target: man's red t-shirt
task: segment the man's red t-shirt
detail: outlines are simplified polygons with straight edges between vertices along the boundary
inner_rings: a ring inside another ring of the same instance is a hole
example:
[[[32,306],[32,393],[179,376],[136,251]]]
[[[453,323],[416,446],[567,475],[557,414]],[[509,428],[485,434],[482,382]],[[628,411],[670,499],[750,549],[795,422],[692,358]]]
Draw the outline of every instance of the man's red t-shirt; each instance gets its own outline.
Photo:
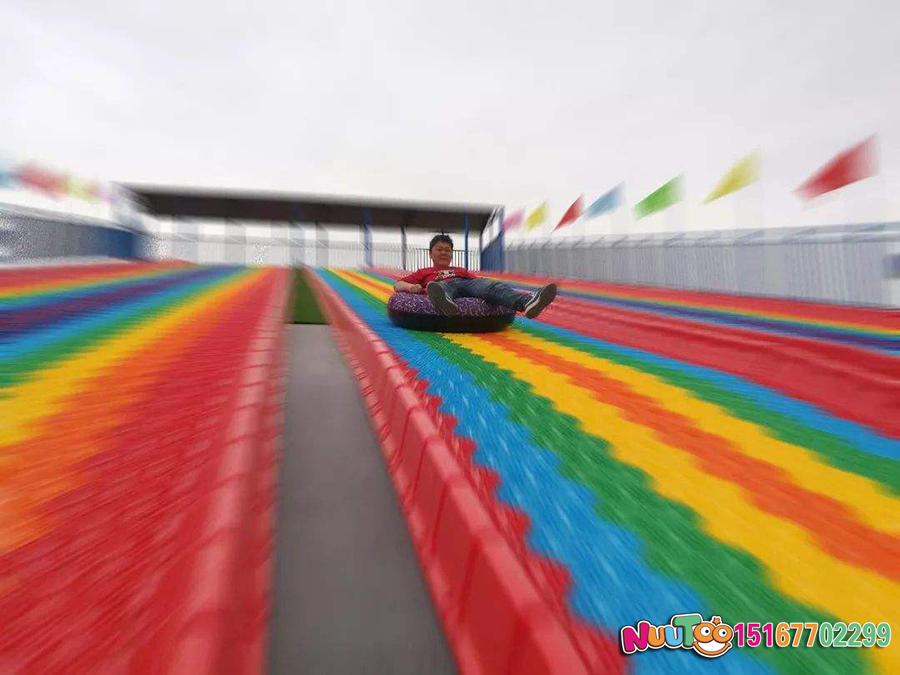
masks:
[[[432,266],[434,267],[422,268],[400,280],[412,284],[418,284],[424,288],[429,283],[433,281],[445,281],[456,278],[473,279],[478,278],[473,274],[464,268],[448,266],[444,267]]]

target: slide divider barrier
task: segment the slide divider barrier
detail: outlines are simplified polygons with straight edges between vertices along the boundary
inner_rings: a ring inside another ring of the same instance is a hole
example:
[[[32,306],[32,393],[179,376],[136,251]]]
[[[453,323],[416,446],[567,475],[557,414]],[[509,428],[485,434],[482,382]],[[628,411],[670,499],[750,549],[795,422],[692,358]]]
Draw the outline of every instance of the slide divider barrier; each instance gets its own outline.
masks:
[[[418,378],[315,272],[304,269],[327,317],[336,342],[355,377],[381,448],[436,609],[462,674],[509,673],[519,675],[554,673],[569,675],[626,670],[615,640],[571,616],[564,602],[571,583],[566,568],[527,549],[524,539],[530,523],[524,514],[497,501],[494,493],[498,480],[496,474],[470,461],[475,442],[452,433],[456,420],[437,411],[441,401],[426,393],[428,382]]]
[[[227,424],[217,431],[212,443],[223,447],[206,501],[205,514],[199,524],[192,563],[187,568],[186,595],[174,618],[170,643],[159,652],[165,673],[191,675],[222,673],[256,674],[265,672],[274,544],[275,496],[283,409],[285,328],[290,271],[279,269],[270,285],[268,296],[248,345],[246,355],[235,389],[229,394]]]

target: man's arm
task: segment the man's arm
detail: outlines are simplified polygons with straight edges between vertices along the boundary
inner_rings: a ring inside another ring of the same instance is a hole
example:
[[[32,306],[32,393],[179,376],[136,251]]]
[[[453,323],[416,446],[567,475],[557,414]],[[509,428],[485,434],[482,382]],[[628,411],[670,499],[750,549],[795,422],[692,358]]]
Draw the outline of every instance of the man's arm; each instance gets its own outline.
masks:
[[[425,292],[421,285],[422,277],[421,271],[417,271],[395,282],[393,289],[398,292],[419,293]]]
[[[399,280],[394,285],[394,290],[398,292],[418,293],[422,293],[424,290],[420,284],[414,284]]]

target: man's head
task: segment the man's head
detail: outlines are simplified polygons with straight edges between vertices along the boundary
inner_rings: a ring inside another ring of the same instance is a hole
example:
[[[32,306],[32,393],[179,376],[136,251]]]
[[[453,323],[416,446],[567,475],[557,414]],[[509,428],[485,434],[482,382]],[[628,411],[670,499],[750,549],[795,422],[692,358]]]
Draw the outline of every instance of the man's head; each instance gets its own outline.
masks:
[[[442,234],[432,238],[429,247],[430,256],[432,261],[435,266],[448,266],[452,263],[453,241],[448,235]]]

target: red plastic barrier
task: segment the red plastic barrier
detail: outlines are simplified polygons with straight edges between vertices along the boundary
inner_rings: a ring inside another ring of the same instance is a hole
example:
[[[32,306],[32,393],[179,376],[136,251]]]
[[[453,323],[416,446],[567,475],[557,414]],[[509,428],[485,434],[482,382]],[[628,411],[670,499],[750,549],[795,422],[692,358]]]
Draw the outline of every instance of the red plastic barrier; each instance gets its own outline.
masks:
[[[333,330],[334,337],[357,381],[377,435],[436,608],[462,674],[562,674],[622,672],[626,666],[613,638],[576,621],[567,611],[563,598],[568,588],[568,575],[562,567],[532,553],[523,542],[528,523],[526,516],[498,503],[494,494],[498,479],[495,473],[471,464],[472,441],[451,434],[455,421],[437,413],[437,401],[423,393],[428,384],[418,379],[318,275],[305,271]]]
[[[188,553],[179,585],[187,594],[178,600],[168,631],[161,632],[150,648],[153,664],[146,669],[132,667],[132,672],[163,672],[188,675],[231,673],[246,675],[264,673],[274,532],[274,494],[276,482],[278,440],[281,429],[281,404],[284,376],[283,353],[288,275],[278,270],[269,284],[268,298],[248,341],[240,345],[247,351],[226,405],[228,423],[220,428],[211,445],[225,447],[209,479],[211,483],[197,522],[185,522],[186,532],[194,532],[194,549]]]

